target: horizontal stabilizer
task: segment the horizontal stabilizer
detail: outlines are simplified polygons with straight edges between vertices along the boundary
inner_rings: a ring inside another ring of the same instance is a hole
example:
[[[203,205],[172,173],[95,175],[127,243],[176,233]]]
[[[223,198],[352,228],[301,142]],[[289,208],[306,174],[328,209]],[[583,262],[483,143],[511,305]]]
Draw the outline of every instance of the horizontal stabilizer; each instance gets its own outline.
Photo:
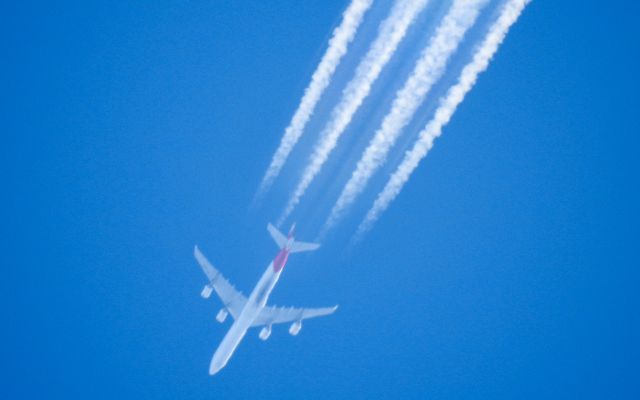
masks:
[[[318,249],[321,245],[317,243],[311,243],[295,241],[292,245],[290,252],[290,253],[294,253],[308,251],[312,251]]]
[[[287,240],[286,236],[281,233],[277,228],[270,223],[269,223],[267,227],[268,230],[271,236],[278,246],[279,248],[283,248],[287,245]]]

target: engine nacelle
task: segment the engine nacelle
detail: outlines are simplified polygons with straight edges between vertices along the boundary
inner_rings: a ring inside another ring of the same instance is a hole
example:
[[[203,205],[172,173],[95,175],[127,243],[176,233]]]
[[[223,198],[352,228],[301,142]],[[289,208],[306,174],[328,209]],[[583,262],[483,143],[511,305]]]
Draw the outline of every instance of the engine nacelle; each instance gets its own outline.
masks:
[[[213,288],[209,285],[205,285],[201,293],[201,296],[206,299],[208,299],[210,296],[212,292]]]
[[[269,325],[262,328],[259,334],[259,338],[264,341],[268,339],[271,333],[271,325]]]
[[[216,320],[220,323],[223,323],[225,320],[228,314],[228,312],[227,310],[223,308],[218,312],[216,316]]]
[[[289,333],[294,336],[295,336],[298,334],[302,327],[302,322],[300,321],[296,321],[291,325],[289,329]]]

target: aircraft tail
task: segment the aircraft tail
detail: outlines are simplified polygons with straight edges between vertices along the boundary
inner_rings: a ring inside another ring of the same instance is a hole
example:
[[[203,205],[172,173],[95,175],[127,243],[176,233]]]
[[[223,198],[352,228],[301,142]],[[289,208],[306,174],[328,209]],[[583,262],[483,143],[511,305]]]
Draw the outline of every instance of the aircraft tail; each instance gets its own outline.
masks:
[[[271,236],[278,246],[281,249],[286,247],[289,242],[289,238],[280,232],[276,227],[269,223],[267,228]],[[294,240],[290,245],[289,253],[294,253],[315,250],[321,246],[316,243],[311,243],[296,241]],[[290,232],[290,238],[293,234],[293,226]]]

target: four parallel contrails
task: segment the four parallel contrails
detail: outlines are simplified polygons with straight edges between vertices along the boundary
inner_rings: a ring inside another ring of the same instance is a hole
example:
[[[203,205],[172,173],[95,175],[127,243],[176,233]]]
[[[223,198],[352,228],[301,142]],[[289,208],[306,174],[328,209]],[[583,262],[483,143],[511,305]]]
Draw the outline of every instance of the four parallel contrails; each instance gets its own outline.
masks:
[[[396,93],[390,108],[360,158],[339,196],[321,230],[321,237],[337,223],[366,187],[372,176],[385,162],[389,153],[422,104],[428,99],[429,91],[443,76],[450,61],[467,33],[475,23],[481,11],[492,0],[452,0],[446,11],[403,85]],[[353,78],[348,82],[314,146],[308,161],[278,220],[279,226],[290,216],[326,162],[382,71],[394,54],[411,26],[426,7],[430,0],[396,0],[387,16],[381,23],[376,37],[356,68]],[[463,69],[456,81],[439,101],[435,112],[382,190],[358,228],[356,238],[360,236],[372,227],[375,222],[399,193],[419,163],[425,156],[466,95],[472,88],[479,74],[484,71],[508,32],[530,0],[500,0],[498,14],[485,35],[474,48],[471,60]],[[342,23],[335,31],[326,54],[320,63],[291,122],[286,131],[259,188],[256,199],[264,195],[276,178],[310,118],[314,108],[357,30],[372,0],[353,0],[345,12]]]

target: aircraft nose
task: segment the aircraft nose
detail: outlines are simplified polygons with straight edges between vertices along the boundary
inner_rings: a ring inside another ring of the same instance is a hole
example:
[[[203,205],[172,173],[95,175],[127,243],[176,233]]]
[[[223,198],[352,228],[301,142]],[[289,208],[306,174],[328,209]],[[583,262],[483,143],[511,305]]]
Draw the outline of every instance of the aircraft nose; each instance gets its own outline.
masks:
[[[211,361],[209,371],[209,375],[214,375],[217,373],[225,366],[226,362],[224,361],[219,360],[218,357],[214,356]]]
[[[210,366],[209,373],[210,376],[214,375],[219,372],[222,368],[223,367],[222,365],[218,365],[218,363],[216,363],[212,362]]]

